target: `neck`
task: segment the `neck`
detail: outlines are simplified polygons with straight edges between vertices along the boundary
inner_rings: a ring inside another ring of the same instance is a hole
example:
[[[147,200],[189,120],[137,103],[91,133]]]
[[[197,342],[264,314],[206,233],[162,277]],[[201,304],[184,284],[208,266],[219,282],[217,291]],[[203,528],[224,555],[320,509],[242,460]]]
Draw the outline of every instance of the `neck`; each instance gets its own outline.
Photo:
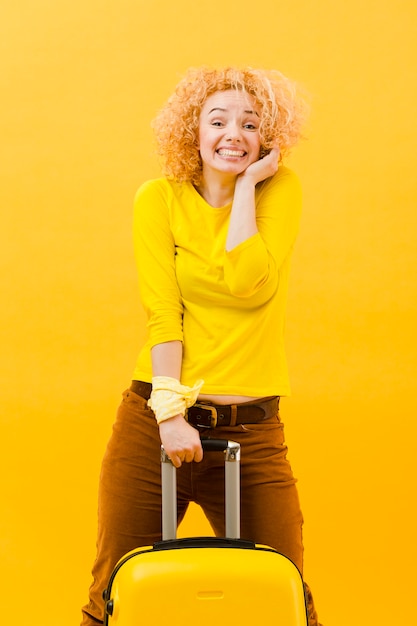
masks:
[[[236,180],[236,176],[231,177],[227,177],[220,179],[216,177],[211,180],[206,176],[203,175],[203,177],[199,185],[195,186],[198,192],[208,204],[215,208],[220,208],[232,202],[234,195]]]

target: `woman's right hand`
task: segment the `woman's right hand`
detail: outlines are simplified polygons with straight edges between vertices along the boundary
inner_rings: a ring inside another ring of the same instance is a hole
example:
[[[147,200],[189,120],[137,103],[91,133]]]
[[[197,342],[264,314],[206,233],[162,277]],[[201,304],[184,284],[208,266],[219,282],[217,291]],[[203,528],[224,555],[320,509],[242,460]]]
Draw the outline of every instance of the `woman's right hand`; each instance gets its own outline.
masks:
[[[201,461],[203,457],[203,452],[199,432],[187,422],[181,414],[159,423],[159,429],[161,442],[165,450],[175,467],[179,468],[183,462]]]

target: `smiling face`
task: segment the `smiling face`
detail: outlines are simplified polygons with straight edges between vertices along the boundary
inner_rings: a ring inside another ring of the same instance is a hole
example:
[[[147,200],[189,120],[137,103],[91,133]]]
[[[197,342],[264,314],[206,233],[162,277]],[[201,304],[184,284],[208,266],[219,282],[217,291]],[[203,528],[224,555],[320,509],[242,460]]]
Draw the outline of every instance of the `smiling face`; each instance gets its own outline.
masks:
[[[258,108],[250,95],[244,92],[235,90],[217,91],[208,97],[201,109],[199,129],[199,148],[202,161],[202,169],[203,179],[210,179],[214,176],[225,178],[236,177],[240,174],[252,163],[259,159],[261,144],[259,133],[260,116]]]

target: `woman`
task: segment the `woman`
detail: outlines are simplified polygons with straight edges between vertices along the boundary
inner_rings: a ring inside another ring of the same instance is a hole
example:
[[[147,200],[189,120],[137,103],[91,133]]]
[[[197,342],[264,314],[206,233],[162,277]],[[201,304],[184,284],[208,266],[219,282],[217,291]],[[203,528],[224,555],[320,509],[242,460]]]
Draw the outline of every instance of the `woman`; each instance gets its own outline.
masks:
[[[241,537],[272,546],[290,558],[302,572],[302,519],[294,477],[287,459],[283,430],[278,411],[279,398],[290,393],[283,343],[284,317],[290,259],[299,224],[301,195],[297,176],[281,165],[282,157],[299,140],[304,110],[304,102],[297,97],[294,84],[278,72],[228,68],[220,70],[201,68],[188,72],[155,120],[155,131],[166,177],[143,184],[135,199],[134,235],[142,301],[148,317],[148,340],[140,352],[129,391],[125,391],[104,460],[100,480],[98,546],[89,603],[83,610],[83,626],[103,622],[102,592],[117,561],[126,551],[161,539],[160,448],[161,441],[177,469],[179,521],[183,520],[189,501],[200,503],[217,535],[224,535],[223,483],[223,459],[214,454],[203,455],[198,431],[241,442],[242,523]],[[308,587],[310,625],[318,624]]]

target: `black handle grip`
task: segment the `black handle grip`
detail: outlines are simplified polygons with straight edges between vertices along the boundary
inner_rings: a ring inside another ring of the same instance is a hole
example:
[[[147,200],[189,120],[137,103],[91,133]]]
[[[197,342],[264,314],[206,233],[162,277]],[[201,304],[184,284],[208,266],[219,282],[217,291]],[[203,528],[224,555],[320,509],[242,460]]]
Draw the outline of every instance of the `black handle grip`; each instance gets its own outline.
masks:
[[[202,447],[204,451],[210,451],[221,452],[225,451],[228,447],[229,441],[224,439],[206,438],[201,438]]]

